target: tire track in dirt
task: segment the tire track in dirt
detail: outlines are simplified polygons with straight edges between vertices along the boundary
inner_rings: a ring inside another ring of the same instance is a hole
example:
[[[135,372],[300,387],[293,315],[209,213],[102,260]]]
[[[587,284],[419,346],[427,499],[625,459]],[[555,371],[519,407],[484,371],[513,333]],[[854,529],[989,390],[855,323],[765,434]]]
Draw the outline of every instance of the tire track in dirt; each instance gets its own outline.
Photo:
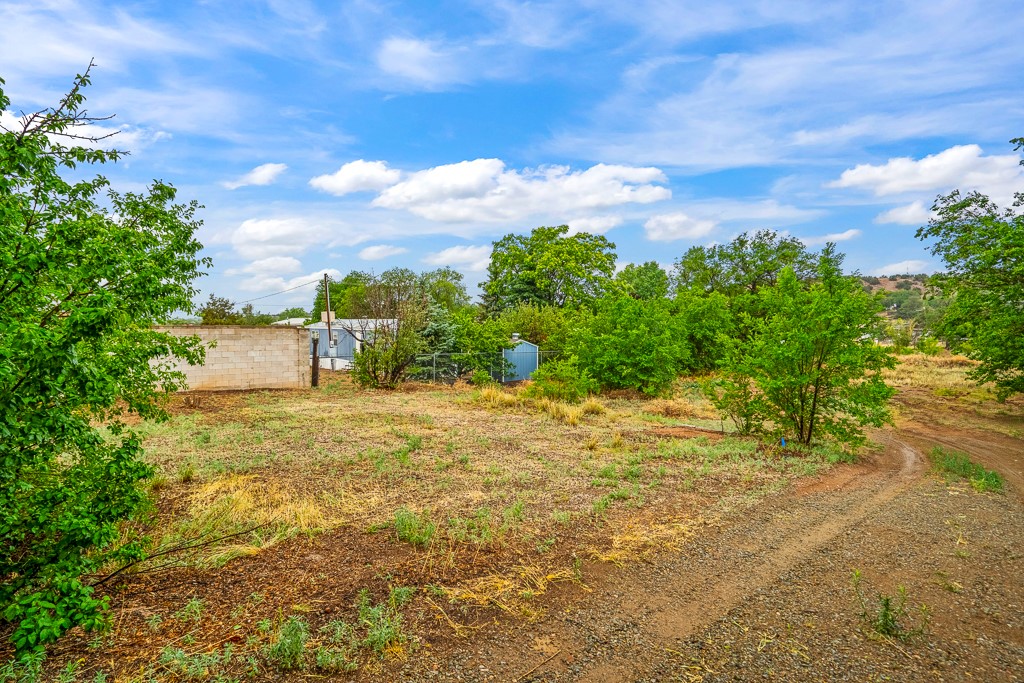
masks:
[[[734,524],[713,541],[698,563],[681,558],[667,575],[676,577],[668,584],[647,581],[630,582],[614,611],[637,615],[638,637],[649,647],[668,648],[723,617],[750,595],[784,579],[785,573],[841,535],[869,518],[873,511],[890,502],[911,486],[926,471],[925,459],[913,446],[888,433],[880,436],[887,446],[878,467],[865,475],[850,479],[842,470],[828,476],[836,479],[838,489],[796,494],[754,510],[747,521]],[[639,671],[627,652],[580,672],[576,680],[606,683],[637,680]],[[594,624],[595,630],[601,631],[603,625]]]

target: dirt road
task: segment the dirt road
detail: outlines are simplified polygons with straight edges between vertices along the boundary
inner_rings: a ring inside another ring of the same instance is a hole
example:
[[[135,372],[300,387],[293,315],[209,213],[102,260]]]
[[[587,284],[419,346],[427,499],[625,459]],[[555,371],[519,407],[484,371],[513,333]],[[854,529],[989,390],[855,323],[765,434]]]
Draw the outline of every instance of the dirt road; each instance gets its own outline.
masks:
[[[841,467],[791,493],[738,512],[678,554],[623,568],[588,562],[583,571],[593,591],[582,595],[567,588],[558,608],[540,623],[495,629],[478,639],[476,651],[426,670],[417,665],[402,672],[411,679],[559,681],[926,680],[1024,681],[1024,584],[1021,580],[1024,515],[1015,490],[1004,496],[974,493],[967,487],[951,487],[929,475],[921,450],[891,431],[878,437],[886,448],[860,465]],[[879,638],[864,625],[851,582],[852,569],[861,570],[872,610],[880,593],[895,596],[899,585],[907,587],[909,613],[902,620],[908,628],[923,622],[914,609],[922,603],[931,608],[927,634],[905,642]],[[993,453],[992,444],[979,437],[968,443],[968,451],[984,452],[988,464],[1014,465]],[[916,444],[943,443],[944,437],[918,425],[912,434]]]

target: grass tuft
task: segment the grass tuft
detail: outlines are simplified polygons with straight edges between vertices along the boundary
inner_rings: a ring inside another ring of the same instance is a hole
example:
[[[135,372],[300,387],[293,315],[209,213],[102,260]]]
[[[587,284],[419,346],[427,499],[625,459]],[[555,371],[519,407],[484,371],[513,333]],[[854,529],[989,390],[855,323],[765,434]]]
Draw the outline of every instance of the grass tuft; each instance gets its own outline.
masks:
[[[1001,475],[994,471],[988,470],[982,466],[971,461],[966,453],[948,450],[936,445],[929,454],[933,467],[948,478],[958,478],[967,480],[976,491],[981,492],[989,491],[1002,492],[1004,485],[1004,481]]]

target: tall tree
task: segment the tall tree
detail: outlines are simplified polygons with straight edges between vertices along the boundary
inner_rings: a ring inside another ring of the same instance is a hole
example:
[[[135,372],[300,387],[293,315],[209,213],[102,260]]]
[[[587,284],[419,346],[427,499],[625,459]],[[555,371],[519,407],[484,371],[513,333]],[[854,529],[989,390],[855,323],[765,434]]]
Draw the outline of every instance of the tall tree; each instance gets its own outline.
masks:
[[[935,218],[916,232],[919,239],[935,239],[931,252],[943,259],[947,272],[933,276],[932,281],[950,300],[939,329],[946,338],[967,339],[966,351],[982,363],[971,374],[980,382],[993,382],[1001,399],[1024,390],[1024,210],[1024,192],[1017,192],[1013,208],[1002,209],[981,193],[973,192],[963,196],[958,190],[938,198],[932,208]],[[1024,137],[1012,140],[1015,151],[1024,148]]]
[[[197,338],[180,339],[152,328],[178,311],[193,312],[194,280],[210,262],[198,256],[196,203],[175,204],[175,189],[156,181],[144,193],[116,193],[102,176],[84,180],[81,166],[115,161],[121,156],[90,137],[82,90],[89,82],[88,69],[55,107],[23,117],[13,130],[0,130],[0,348],[0,570],[0,617],[19,654],[40,649],[77,625],[89,629],[100,625],[106,604],[82,576],[111,562],[140,557],[141,545],[122,541],[119,524],[138,514],[146,499],[141,484],[152,472],[141,460],[141,440],[122,420],[126,411],[147,418],[164,417],[156,400],[158,390],[184,387],[184,376],[172,370],[169,355],[199,363],[203,351]],[[0,83],[0,112],[10,105]]]
[[[672,275],[675,290],[687,290],[701,293],[720,292],[731,297],[746,293],[755,294],[762,288],[774,286],[784,268],[791,268],[799,280],[815,276],[816,256],[808,251],[802,242],[792,237],[784,237],[771,230],[759,230],[752,235],[744,232],[728,244],[706,247],[694,246],[675,262]]]
[[[652,300],[664,298],[668,295],[669,287],[669,277],[657,262],[649,261],[640,265],[628,264],[615,276],[615,282],[621,286],[626,292],[635,298],[646,300]]]
[[[237,325],[242,323],[242,316],[236,311],[234,302],[227,298],[223,297],[219,297],[211,293],[207,301],[197,311],[201,317],[203,325]]]
[[[602,236],[580,233],[569,236],[567,225],[555,227],[540,227],[533,230],[528,236],[509,234],[494,243],[488,271],[488,279],[482,286],[484,304],[489,314],[493,315],[522,303],[537,305],[567,306],[571,307],[590,304],[605,291],[614,273],[615,245]]]
[[[751,332],[746,339],[731,339],[713,399],[721,410],[735,419],[741,428],[755,430],[764,425],[806,446],[823,433],[849,445],[863,442],[863,426],[879,426],[889,419],[887,403],[895,391],[886,385],[880,373],[896,363],[887,350],[872,341],[880,334],[880,299],[863,291],[858,277],[843,276],[832,244],[821,255],[817,277],[813,282],[802,282],[792,268],[784,267],[775,286],[762,288],[758,293],[762,317],[745,322]]]

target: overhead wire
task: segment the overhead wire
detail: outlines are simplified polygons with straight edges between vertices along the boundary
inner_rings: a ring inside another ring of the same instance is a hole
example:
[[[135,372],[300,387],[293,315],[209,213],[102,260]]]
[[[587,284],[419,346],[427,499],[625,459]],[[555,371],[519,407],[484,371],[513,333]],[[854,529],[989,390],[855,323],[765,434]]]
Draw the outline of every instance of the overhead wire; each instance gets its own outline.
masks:
[[[253,298],[248,300],[236,302],[236,305],[244,304],[263,299],[268,298],[314,284],[322,283],[322,279],[316,280],[302,284],[277,292]]]

